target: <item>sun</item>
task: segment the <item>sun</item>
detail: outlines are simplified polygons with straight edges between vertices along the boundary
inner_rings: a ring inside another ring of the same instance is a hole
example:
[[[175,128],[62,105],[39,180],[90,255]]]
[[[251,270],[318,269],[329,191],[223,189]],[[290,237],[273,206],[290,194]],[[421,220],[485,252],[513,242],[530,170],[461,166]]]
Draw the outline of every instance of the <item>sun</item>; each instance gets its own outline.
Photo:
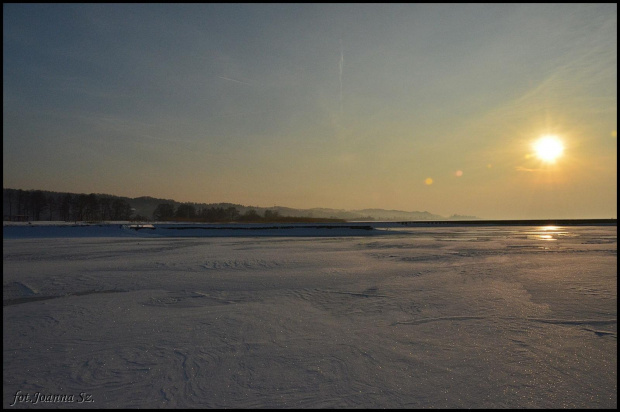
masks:
[[[537,140],[534,144],[534,149],[536,154],[541,160],[545,162],[552,163],[556,161],[563,153],[564,147],[561,141],[557,136],[551,135],[546,135]]]

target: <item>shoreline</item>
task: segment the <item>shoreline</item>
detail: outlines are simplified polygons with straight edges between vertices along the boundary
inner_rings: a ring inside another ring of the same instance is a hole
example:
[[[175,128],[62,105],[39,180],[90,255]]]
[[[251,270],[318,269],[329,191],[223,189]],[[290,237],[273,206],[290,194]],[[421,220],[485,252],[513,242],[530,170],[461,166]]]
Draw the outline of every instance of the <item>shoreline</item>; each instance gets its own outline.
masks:
[[[434,226],[438,225],[449,226],[467,226],[486,225],[509,226],[567,226],[588,225],[592,226],[605,225],[617,225],[617,218],[610,219],[519,219],[499,220],[487,219],[465,220],[439,220],[397,221],[354,220],[337,222],[328,220],[312,222],[291,220],[284,222],[280,221],[242,222],[221,222],[165,221],[158,222],[148,221],[30,221],[23,222],[9,221],[3,221],[3,226],[86,226],[133,225],[137,226],[154,225],[166,226],[175,225],[205,225],[214,227],[223,226],[231,228],[246,227],[256,227],[268,225],[280,225],[284,228],[288,225],[307,227],[346,227],[362,225]]]

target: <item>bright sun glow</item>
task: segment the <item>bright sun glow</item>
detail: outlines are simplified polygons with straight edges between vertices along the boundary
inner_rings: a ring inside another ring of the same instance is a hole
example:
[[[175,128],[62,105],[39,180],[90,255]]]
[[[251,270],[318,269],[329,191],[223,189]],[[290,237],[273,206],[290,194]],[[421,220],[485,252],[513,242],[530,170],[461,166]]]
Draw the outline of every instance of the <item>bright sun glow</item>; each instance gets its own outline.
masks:
[[[553,162],[562,155],[564,148],[562,142],[555,136],[549,135],[542,137],[534,143],[534,148],[537,156],[542,160],[546,162]]]

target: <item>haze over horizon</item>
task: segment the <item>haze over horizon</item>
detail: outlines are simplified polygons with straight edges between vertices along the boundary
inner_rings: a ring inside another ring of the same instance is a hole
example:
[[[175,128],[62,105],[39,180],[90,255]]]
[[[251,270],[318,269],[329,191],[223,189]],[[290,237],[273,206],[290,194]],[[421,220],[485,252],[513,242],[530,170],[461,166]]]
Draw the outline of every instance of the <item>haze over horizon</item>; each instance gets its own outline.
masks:
[[[470,215],[488,219],[617,218],[617,4],[282,4],[3,4],[3,187],[65,192],[104,193],[134,198],[146,196],[198,203],[230,203],[268,207],[356,209],[373,208],[428,212],[440,215]],[[534,143],[546,135],[555,139],[543,149]]]

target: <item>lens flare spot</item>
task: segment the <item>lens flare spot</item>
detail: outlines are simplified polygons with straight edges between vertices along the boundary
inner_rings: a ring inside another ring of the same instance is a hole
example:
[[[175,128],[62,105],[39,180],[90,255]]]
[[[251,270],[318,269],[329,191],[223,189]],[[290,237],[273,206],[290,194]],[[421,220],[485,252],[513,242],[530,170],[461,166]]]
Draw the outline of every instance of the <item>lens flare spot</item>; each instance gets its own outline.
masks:
[[[463,174],[464,173],[460,170],[458,170],[455,174],[456,177],[461,177]]]

